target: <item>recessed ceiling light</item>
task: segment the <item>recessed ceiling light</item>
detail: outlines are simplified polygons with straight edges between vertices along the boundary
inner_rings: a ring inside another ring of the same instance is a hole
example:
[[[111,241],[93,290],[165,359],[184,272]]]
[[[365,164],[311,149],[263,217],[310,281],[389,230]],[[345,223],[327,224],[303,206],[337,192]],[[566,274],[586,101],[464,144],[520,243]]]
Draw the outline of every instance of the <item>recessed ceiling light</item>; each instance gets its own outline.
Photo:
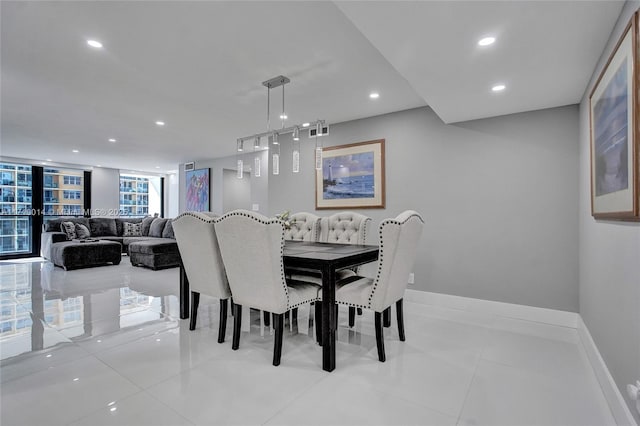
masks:
[[[96,40],[90,39],[86,41],[88,45],[94,48],[99,49],[103,48],[103,47],[102,43]]]
[[[310,125],[310,123],[306,122],[307,123],[303,123],[302,126],[303,127],[309,127]]]
[[[281,114],[280,117],[281,120],[285,120],[289,117],[285,114]]]
[[[379,93],[375,92],[373,92],[369,94],[369,96],[371,99],[375,99],[379,98]]]
[[[497,84],[499,85],[494,85],[491,90],[494,92],[499,92],[505,90],[506,86],[503,84]]]
[[[165,124],[165,122],[163,121],[156,121],[155,124],[159,126],[164,126]]]
[[[97,165],[95,166],[97,167],[103,167],[99,164]]]
[[[160,169],[160,166],[155,166],[156,169]]]
[[[478,41],[478,45],[481,46],[487,46],[493,44],[496,40],[496,38],[494,37],[484,37]]]
[[[72,151],[73,153],[77,153],[80,151],[76,149],[73,149]]]
[[[46,159],[46,161],[50,162],[51,161],[53,160],[51,159]]]
[[[115,140],[117,139],[111,138],[107,140],[110,141],[108,142],[114,143],[118,140]]]
[[[45,165],[48,163],[44,162],[41,162],[41,165]]]

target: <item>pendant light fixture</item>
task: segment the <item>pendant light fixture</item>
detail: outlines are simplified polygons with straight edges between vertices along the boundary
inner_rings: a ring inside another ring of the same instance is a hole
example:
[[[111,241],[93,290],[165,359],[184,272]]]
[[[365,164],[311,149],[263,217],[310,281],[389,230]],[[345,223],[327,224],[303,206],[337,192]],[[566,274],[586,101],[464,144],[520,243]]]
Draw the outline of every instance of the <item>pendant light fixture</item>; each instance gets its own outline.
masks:
[[[300,128],[303,127],[315,130],[316,144],[315,154],[316,158],[316,168],[322,168],[322,144],[318,142],[317,137],[322,135],[322,129],[325,124],[324,120],[318,120],[314,122],[301,124],[285,127],[285,121],[288,117],[285,111],[285,85],[289,83],[290,79],[281,75],[261,83],[267,88],[267,131],[244,137],[238,139],[238,153],[243,152],[243,141],[254,139],[254,177],[260,177],[261,161],[261,157],[259,153],[261,149],[260,143],[261,137],[266,137],[268,142],[268,147],[271,146],[272,168],[272,173],[277,176],[280,171],[280,143],[279,136],[283,134],[287,134],[291,133],[293,142],[292,151],[292,169],[293,173],[299,173],[300,169]],[[275,131],[271,129],[270,120],[270,89],[282,86],[282,111],[280,115],[281,125],[281,129]],[[237,164],[238,168],[238,178],[242,178],[243,168],[244,165],[242,157],[238,154]]]
[[[256,136],[254,143],[254,153],[258,152],[256,153],[258,154],[254,154],[254,176],[256,177],[260,177],[261,173],[260,145],[261,147],[260,137]]]
[[[237,178],[242,179],[243,177],[243,161],[240,155],[241,154],[237,154]],[[237,144],[237,151],[238,153],[243,151],[243,141],[240,139],[238,139]]]

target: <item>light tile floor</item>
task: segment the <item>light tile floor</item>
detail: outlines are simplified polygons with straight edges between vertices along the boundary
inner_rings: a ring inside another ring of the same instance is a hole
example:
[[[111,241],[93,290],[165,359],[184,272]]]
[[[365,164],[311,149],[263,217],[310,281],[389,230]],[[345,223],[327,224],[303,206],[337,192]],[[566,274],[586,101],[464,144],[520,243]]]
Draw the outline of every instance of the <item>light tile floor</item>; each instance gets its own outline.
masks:
[[[464,311],[405,303],[406,342],[399,342],[396,326],[385,330],[387,363],[377,362],[372,314],[366,311],[352,330],[346,325],[346,309],[341,309],[336,371],[328,374],[321,369],[321,348],[315,344],[307,312],[302,310],[297,324],[287,324],[281,366],[271,366],[273,338],[268,329],[262,333],[258,314],[253,312],[250,333],[243,333],[239,351],[231,351],[231,320],[228,324],[227,341],[217,344],[218,301],[202,296],[196,331],[188,331],[188,321],[178,319],[178,269],[154,271],[131,266],[126,256],[121,264],[66,272],[45,262],[0,262],[0,296],[2,307],[0,343],[1,425],[203,425],[207,424],[330,425],[348,424],[359,425],[611,425],[615,423],[577,335],[576,330]]]

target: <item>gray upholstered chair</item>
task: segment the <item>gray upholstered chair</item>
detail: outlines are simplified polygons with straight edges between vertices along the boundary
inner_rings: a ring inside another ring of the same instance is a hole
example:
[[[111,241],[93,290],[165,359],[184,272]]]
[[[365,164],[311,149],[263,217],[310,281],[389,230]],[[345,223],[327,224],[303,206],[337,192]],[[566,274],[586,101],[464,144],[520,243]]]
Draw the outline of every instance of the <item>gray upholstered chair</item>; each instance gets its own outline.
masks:
[[[421,236],[424,222],[421,216],[417,212],[409,210],[400,214],[394,219],[386,219],[382,221],[379,228],[380,250],[377,271],[375,278],[361,278],[347,284],[339,286],[336,292],[336,303],[375,311],[375,325],[378,356],[380,361],[384,362],[386,358],[384,349],[382,315],[384,311],[389,310],[392,304],[396,304],[399,335],[401,341],[405,340],[402,302],[407,283],[415,261],[417,246]]]
[[[239,345],[242,314],[241,305],[273,313],[275,333],[273,359],[273,365],[280,365],[284,320],[284,313],[293,308],[318,300],[318,286],[308,283],[287,282],[284,272],[283,255],[285,230],[283,222],[277,219],[271,219],[258,213],[245,210],[234,210],[216,220],[215,227],[222,257],[233,296],[234,310],[234,329],[232,349],[237,350]]]
[[[314,242],[319,240],[320,230],[320,217],[310,213],[301,212],[290,215],[289,220],[290,224],[290,228],[285,230],[285,240],[302,241],[310,241]]]
[[[191,298],[190,331],[195,329],[200,293],[215,297],[220,299],[220,315],[218,337],[218,342],[223,343],[225,337],[228,299],[232,297],[223,262],[221,257],[215,230],[215,215],[201,212],[185,212],[173,220],[173,228],[178,247],[187,278],[190,284]]]

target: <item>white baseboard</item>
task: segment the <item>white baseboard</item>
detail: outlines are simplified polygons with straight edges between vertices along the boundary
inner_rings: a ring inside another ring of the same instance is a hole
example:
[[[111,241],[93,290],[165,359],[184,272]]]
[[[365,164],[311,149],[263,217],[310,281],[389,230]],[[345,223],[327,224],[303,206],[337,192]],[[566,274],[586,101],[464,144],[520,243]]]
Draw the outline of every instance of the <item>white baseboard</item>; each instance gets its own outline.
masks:
[[[586,325],[579,316],[577,331],[588,358],[602,389],[609,406],[616,421],[617,425],[621,425],[638,426],[624,399],[608,369],[597,347],[594,342]]]
[[[459,296],[406,289],[404,300],[408,302],[438,306],[474,312],[483,313],[524,320],[572,328],[577,328],[579,315],[577,313],[543,308],[478,299]]]
[[[578,313],[514,304],[463,297],[459,296],[420,291],[407,289],[404,298],[406,302],[443,307],[536,322],[572,328],[576,329],[587,356],[616,422],[619,426],[638,426],[626,403],[624,398],[614,381],[589,332],[581,317]]]

